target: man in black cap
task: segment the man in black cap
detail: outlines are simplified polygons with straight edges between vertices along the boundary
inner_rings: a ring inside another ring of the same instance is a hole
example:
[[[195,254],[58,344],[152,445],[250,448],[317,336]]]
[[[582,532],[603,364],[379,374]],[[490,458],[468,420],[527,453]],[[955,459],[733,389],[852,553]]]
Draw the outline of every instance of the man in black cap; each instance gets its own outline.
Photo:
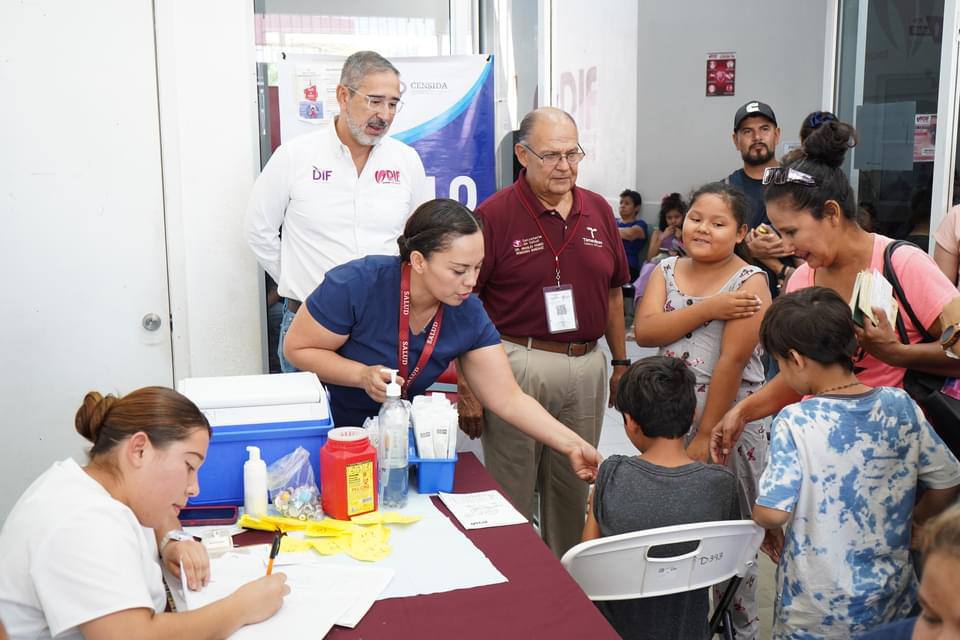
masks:
[[[755,263],[767,271],[772,295],[776,296],[780,285],[789,277],[793,262],[792,258],[781,260],[791,254],[785,250],[782,241],[771,226],[763,199],[762,177],[766,168],[779,166],[775,153],[781,134],[774,112],[768,104],[753,99],[740,107],[735,114],[732,141],[743,159],[743,167],[730,174],[725,181],[743,191],[752,205],[748,223],[750,230],[744,241],[746,247]]]

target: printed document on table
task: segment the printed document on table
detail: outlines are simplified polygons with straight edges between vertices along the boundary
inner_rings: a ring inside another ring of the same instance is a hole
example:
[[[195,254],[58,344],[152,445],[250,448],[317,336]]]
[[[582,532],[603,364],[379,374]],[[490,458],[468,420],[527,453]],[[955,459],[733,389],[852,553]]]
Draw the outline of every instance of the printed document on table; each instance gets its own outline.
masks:
[[[442,492],[437,495],[440,499],[454,515],[465,529],[475,529],[528,523],[527,519],[518,512],[507,500],[502,494],[495,490],[482,491],[484,492],[456,494]]]

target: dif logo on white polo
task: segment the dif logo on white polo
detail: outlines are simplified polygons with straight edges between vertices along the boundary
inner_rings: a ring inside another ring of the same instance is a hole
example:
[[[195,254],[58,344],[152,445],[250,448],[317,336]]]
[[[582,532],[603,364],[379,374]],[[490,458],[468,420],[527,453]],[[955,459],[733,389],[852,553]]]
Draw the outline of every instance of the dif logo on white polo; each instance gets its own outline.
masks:
[[[400,170],[382,169],[376,171],[374,176],[375,180],[378,184],[400,184]]]
[[[332,170],[326,169],[320,169],[313,165],[312,178],[315,181],[321,181],[326,182],[331,178],[332,174]]]

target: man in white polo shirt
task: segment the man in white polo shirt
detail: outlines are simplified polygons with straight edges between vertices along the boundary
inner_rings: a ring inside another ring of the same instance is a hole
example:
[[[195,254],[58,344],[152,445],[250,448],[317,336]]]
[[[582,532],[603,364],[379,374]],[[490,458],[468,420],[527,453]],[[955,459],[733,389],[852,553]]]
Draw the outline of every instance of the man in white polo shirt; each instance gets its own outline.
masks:
[[[365,255],[398,253],[396,238],[401,234],[407,217],[423,202],[432,198],[421,160],[413,148],[386,135],[397,112],[401,109],[399,71],[387,60],[371,50],[353,53],[344,63],[336,93],[340,111],[331,127],[286,141],[273,154],[254,185],[246,217],[246,237],[261,266],[278,284],[278,292],[285,300],[278,351],[283,372],[296,370],[283,356],[284,335],[302,301],[315,289],[329,269]]]

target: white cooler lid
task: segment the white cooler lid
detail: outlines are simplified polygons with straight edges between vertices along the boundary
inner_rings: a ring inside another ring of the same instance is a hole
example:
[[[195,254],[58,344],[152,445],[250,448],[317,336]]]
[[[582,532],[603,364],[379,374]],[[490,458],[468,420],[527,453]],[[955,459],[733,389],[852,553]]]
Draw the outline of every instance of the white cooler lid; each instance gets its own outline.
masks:
[[[316,375],[310,372],[291,373],[258,375],[189,378],[180,380],[177,385],[177,390],[191,400],[202,410],[209,409],[299,404],[325,402],[325,390]]]

